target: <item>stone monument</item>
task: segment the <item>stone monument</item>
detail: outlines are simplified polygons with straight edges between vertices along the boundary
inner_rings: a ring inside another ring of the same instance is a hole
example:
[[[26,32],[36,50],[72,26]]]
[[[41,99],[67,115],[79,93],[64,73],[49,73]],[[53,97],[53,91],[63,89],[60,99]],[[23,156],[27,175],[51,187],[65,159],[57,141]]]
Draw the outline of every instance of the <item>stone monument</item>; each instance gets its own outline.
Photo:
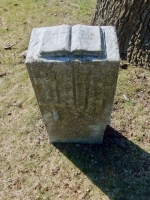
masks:
[[[50,142],[65,142],[88,143],[102,143],[105,128],[110,122],[111,113],[116,86],[120,59],[116,34],[114,27],[108,26],[96,26],[76,25],[74,26],[64,25],[59,26],[38,28],[34,28],[32,32],[26,60],[26,64],[33,87],[48,134]]]

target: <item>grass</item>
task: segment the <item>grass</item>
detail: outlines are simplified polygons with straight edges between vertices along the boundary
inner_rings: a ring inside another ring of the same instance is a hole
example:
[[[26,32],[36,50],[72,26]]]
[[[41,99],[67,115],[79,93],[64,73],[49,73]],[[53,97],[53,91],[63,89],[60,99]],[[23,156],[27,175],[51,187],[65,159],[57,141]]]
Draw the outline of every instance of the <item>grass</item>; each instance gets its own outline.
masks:
[[[19,54],[27,49],[32,28],[36,27],[49,26],[60,24],[90,24],[95,5],[95,0],[41,0],[17,0],[13,1],[9,0],[0,0],[0,21],[1,25],[0,34],[0,73],[5,73],[0,78],[0,122],[1,126],[0,133],[0,199],[4,200],[13,199],[17,200],[22,199],[42,200],[75,199],[106,200],[110,199],[117,200],[129,200],[131,199],[148,200],[150,195],[150,190],[149,186],[150,178],[150,112],[150,102],[149,98],[150,90],[150,71],[129,65],[127,69],[124,70],[120,68],[116,94],[112,114],[112,126],[126,137],[125,141],[128,147],[127,152],[110,143],[105,141],[103,145],[58,144],[56,145],[49,144],[47,134],[40,115],[37,104],[24,62],[26,60]],[[15,45],[7,50],[3,49],[7,45]],[[124,95],[129,99],[127,100]]]

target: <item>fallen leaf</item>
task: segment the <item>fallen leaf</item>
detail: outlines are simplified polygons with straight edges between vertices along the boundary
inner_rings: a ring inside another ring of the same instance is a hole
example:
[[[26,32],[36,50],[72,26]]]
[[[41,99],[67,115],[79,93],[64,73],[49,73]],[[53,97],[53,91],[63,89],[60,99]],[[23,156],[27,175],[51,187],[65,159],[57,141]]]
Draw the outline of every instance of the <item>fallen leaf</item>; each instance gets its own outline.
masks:
[[[129,101],[129,99],[124,93],[123,95],[124,99],[127,101]]]
[[[4,47],[5,50],[11,50],[11,48],[16,44],[10,45],[11,44],[6,44]]]
[[[13,5],[13,6],[17,6],[21,4],[16,3],[14,4]]]
[[[0,77],[6,76],[6,72],[2,72],[1,74],[0,72]]]

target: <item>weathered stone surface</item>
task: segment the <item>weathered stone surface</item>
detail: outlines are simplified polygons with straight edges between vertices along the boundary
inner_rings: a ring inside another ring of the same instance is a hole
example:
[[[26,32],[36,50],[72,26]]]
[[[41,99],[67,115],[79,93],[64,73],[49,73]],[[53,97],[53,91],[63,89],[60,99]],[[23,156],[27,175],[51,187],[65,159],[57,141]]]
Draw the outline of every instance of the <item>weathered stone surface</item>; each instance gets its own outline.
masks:
[[[106,125],[110,123],[110,117],[112,108],[118,73],[119,61],[119,55],[116,35],[114,27],[94,27],[79,25],[74,26],[74,27],[62,25],[63,26],[55,27],[47,28],[41,28],[33,29],[29,46],[26,62],[27,67],[38,102],[44,122],[46,126],[50,141],[51,142],[70,142],[93,143],[102,143],[103,139],[103,136]],[[47,39],[50,42],[52,33],[56,33],[53,36],[56,44],[61,43],[59,50],[59,44],[55,48],[53,42],[46,43]],[[60,31],[61,35],[64,33],[62,40],[56,30]],[[93,39],[89,39],[90,34],[94,35]],[[82,36],[86,36],[83,40]]]
[[[41,46],[40,54],[42,55],[55,56],[63,56],[68,54],[69,51],[70,53],[70,42],[71,30],[71,26],[67,25],[59,25],[61,26],[51,27],[47,27],[43,33],[43,38]]]
[[[80,55],[94,55],[92,56],[100,55],[102,50],[101,41],[101,36],[100,27],[96,26],[77,25],[76,25],[72,27],[72,34],[71,49],[71,53],[72,51],[74,55],[82,56]]]

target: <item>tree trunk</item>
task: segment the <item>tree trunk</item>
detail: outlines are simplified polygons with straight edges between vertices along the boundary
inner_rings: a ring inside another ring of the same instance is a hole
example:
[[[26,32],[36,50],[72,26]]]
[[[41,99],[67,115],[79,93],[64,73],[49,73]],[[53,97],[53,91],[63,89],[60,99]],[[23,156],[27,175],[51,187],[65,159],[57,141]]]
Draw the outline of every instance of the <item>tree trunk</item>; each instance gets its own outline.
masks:
[[[150,0],[97,0],[96,10],[92,21],[92,25],[113,25],[117,28],[116,29],[118,37],[120,53],[121,58],[125,59],[129,62],[135,65],[144,66],[142,67],[150,68]]]

